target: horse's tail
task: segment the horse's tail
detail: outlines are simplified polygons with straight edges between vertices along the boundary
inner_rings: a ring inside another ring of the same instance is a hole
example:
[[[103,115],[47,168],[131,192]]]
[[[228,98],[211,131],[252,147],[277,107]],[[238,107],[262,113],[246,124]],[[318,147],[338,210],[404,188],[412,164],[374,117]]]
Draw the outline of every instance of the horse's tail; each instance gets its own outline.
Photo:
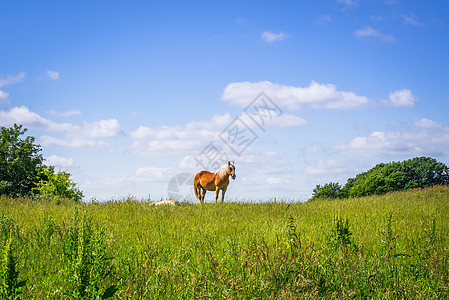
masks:
[[[197,173],[194,178],[193,185],[194,187],[194,191],[196,196],[200,201],[199,186],[200,183],[199,182],[200,178],[199,173]]]

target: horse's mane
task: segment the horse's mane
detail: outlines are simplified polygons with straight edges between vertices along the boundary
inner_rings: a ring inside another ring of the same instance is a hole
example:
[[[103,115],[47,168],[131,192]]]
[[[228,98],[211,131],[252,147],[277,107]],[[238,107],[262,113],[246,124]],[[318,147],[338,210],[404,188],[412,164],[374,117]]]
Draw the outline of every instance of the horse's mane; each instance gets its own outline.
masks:
[[[217,174],[221,177],[225,177],[227,175],[228,169],[228,164],[225,164],[219,168],[216,172],[216,174]],[[234,166],[232,162],[231,165],[232,166]]]
[[[226,164],[222,166],[215,172],[221,177],[223,177],[227,175],[228,165]]]

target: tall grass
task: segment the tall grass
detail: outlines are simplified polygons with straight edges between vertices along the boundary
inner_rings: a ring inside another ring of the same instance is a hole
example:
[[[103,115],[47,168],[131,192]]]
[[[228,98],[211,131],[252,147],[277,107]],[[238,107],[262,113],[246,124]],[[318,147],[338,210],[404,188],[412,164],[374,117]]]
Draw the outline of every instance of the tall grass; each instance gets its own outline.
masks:
[[[16,264],[15,282],[21,282],[20,293],[24,298],[47,299],[70,298],[165,299],[221,298],[246,299],[313,299],[318,298],[361,299],[444,299],[449,297],[449,188],[444,186],[429,189],[393,193],[382,196],[330,201],[316,201],[309,203],[233,203],[155,207],[145,203],[129,201],[85,204],[59,203],[41,200],[0,198],[0,252],[5,254],[14,236],[12,256]],[[1,267],[5,271],[5,260]]]

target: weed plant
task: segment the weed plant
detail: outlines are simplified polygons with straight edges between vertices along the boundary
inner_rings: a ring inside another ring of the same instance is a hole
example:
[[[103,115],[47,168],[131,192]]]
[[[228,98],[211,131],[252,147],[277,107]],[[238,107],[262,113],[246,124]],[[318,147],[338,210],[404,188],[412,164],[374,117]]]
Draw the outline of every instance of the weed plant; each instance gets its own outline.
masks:
[[[14,258],[15,271],[1,277],[0,286],[9,285],[8,280],[16,284],[15,296],[37,299],[99,299],[111,297],[118,299],[193,299],[197,298],[234,299],[449,299],[449,189],[446,185],[433,188],[362,198],[304,203],[267,202],[263,203],[233,203],[158,207],[135,201],[116,201],[86,204],[62,201],[0,198],[0,252],[3,258],[1,269],[5,275],[7,256]]]

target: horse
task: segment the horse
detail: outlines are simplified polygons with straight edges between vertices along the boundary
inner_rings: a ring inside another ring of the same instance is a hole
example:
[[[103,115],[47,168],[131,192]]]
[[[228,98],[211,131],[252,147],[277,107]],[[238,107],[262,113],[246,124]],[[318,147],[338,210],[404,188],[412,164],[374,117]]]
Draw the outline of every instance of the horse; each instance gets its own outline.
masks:
[[[216,204],[219,195],[219,191],[222,190],[222,196],[221,203],[225,202],[224,201],[224,197],[229,183],[229,175],[234,181],[236,177],[234,162],[228,162],[228,163],[219,168],[214,174],[208,171],[201,171],[196,174],[193,182],[195,194],[200,201],[201,204],[204,204],[204,200],[206,191],[215,191],[215,200]]]

